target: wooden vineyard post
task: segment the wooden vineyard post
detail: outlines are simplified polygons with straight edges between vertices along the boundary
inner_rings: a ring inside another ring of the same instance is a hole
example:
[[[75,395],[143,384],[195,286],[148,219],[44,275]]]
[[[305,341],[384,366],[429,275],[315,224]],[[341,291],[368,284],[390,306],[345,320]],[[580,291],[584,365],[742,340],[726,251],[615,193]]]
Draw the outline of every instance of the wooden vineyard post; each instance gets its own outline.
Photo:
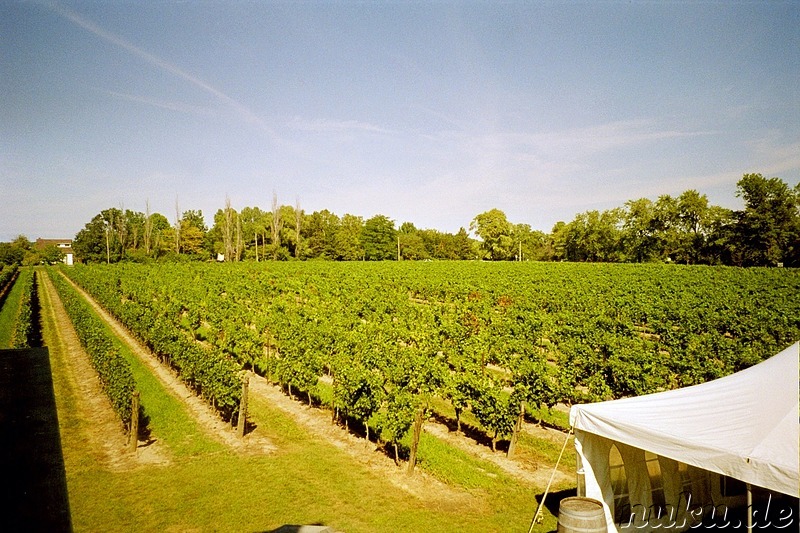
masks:
[[[131,409],[131,420],[128,447],[128,451],[135,453],[137,449],[138,443],[139,417],[139,412],[140,396],[138,391],[135,391],[132,396]]]
[[[413,427],[412,440],[407,471],[407,475],[412,475],[415,468],[417,457],[417,452],[423,424],[424,420],[425,408],[421,406],[417,411]]]
[[[245,372],[242,379],[242,389],[237,428],[237,433],[239,438],[243,438],[245,434],[245,431],[247,412],[249,385],[249,373]]]
[[[521,402],[519,411],[517,419],[515,424],[507,453],[507,458],[512,458],[515,452],[517,444],[524,420],[525,408],[525,403]]]

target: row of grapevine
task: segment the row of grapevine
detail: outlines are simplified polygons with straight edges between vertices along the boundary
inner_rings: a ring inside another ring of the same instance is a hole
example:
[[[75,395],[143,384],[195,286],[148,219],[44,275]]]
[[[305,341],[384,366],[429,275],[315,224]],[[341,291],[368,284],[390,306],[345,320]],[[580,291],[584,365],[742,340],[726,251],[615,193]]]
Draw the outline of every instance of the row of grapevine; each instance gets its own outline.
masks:
[[[112,406],[126,428],[130,431],[132,415],[132,398],[136,388],[134,377],[130,365],[114,345],[104,323],[93,311],[89,305],[59,273],[49,268],[48,273],[71,320],[82,345],[90,357],[91,362],[97,372],[103,388],[111,402]]]
[[[7,286],[12,279],[14,275],[17,271],[17,265],[3,265],[0,269],[0,293]]]
[[[525,406],[549,405],[642,394],[697,383],[739,370],[779,351],[800,335],[800,311],[796,297],[800,284],[798,271],[641,265],[434,263],[333,264],[325,263],[266,263],[229,265],[130,265],[79,267],[70,273],[112,309],[133,305],[149,308],[164,321],[164,327],[213,353],[218,352],[281,383],[290,393],[324,396],[320,389],[331,387],[328,403],[335,415],[377,428],[386,442],[394,445],[419,419],[433,397],[447,398],[458,416],[469,409],[494,441],[509,435],[513,444]]]
[[[34,307],[36,299],[35,271],[26,267],[18,277],[16,283],[20,285],[21,292],[17,316],[12,337],[12,348],[28,348],[35,344],[34,340],[37,331],[36,329]]]
[[[18,271],[17,264],[13,265],[3,265],[0,269],[0,308],[3,306],[16,278]]]
[[[176,328],[170,320],[170,314],[166,314],[156,301],[143,297],[136,298],[134,293],[121,296],[119,283],[109,283],[86,268],[63,269],[77,283],[91,294],[104,308],[115,316],[142,342],[165,363],[172,367],[184,383],[199,396],[203,398],[226,420],[235,420],[238,411],[241,394],[240,366],[222,351],[198,343]]]

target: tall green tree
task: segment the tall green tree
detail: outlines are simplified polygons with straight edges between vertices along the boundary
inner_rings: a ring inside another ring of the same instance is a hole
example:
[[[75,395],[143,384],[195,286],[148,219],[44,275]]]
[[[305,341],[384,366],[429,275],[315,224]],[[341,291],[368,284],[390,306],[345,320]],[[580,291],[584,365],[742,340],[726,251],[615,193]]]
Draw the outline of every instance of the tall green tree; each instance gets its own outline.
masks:
[[[540,260],[545,258],[547,254],[546,248],[547,238],[543,232],[534,230],[527,224],[512,224],[512,236],[514,243],[514,259],[519,261],[526,260]]]
[[[62,250],[58,248],[58,246],[52,244],[43,248],[39,253],[39,259],[42,263],[51,265],[56,264],[62,262],[64,258],[64,254]]]
[[[678,200],[670,195],[660,195],[654,205],[654,217],[653,219],[654,231],[658,241],[657,250],[657,259],[663,259],[671,258],[675,259],[680,250],[684,247]]]
[[[146,217],[144,213],[128,210],[126,210],[124,214],[127,239],[125,246],[130,251],[136,251],[144,246],[144,234]]]
[[[179,244],[181,253],[196,255],[203,255],[205,251],[204,248],[205,235],[208,231],[204,221],[203,215],[201,210],[189,210],[184,212],[180,221],[181,228],[179,235]]]
[[[212,228],[212,235],[221,239],[213,244],[213,253],[224,255],[224,261],[229,262],[239,261],[244,245],[242,231],[242,222],[240,218],[240,214],[231,206],[230,198],[226,196],[224,209],[219,209],[214,217],[214,228]]]
[[[298,212],[296,206],[282,205],[279,211],[279,215],[281,219],[280,242],[281,246],[280,259],[288,259],[291,257],[297,258],[299,253],[300,246],[299,235],[297,230],[298,218],[298,213],[300,216],[301,231],[302,229],[302,211]]]
[[[405,222],[400,227],[397,233],[400,257],[404,260],[421,260],[428,259],[430,256],[425,243],[422,232],[415,227],[413,223]]]
[[[736,234],[740,245],[737,256],[738,261],[744,265],[770,266],[783,262],[789,255],[793,242],[797,239],[798,223],[798,196],[780,177],[766,178],[759,174],[745,174],[737,184],[737,195],[745,201],[745,209],[737,213]]]
[[[513,259],[514,252],[513,225],[508,221],[504,212],[495,208],[476,216],[470,224],[470,229],[482,240],[481,247],[485,254],[485,256],[491,260],[504,260]]]
[[[626,201],[624,219],[624,236],[623,236],[625,251],[628,260],[635,262],[647,262],[657,256],[659,252],[657,239],[654,233],[655,227],[655,207],[652,201],[646,198]]]
[[[566,251],[568,232],[569,228],[568,224],[563,221],[557,221],[551,230],[547,245],[548,251],[548,259],[555,261],[560,261],[566,259]]]
[[[451,240],[452,244],[452,254],[449,258],[461,260],[468,260],[475,259],[477,256],[474,242],[469,236],[465,228],[461,227]]]
[[[684,236],[681,254],[689,263],[696,263],[700,261],[706,244],[706,239],[709,228],[709,205],[707,195],[701,195],[697,190],[687,190],[678,197],[678,215]]]
[[[334,238],[336,254],[336,259],[350,261],[364,259],[364,251],[361,239],[362,232],[364,224],[362,218],[351,214],[345,214],[342,218]]]
[[[32,248],[31,242],[25,236],[21,235],[10,243],[0,243],[0,264],[10,265],[13,264],[22,264],[23,261],[26,255]]]
[[[151,229],[151,254],[157,257],[165,253],[170,247],[170,237],[169,233],[171,229],[168,219],[161,213],[152,213],[149,217]]]
[[[111,208],[102,211],[97,215],[80,230],[73,241],[73,249],[77,259],[86,263],[117,262],[123,257],[124,243],[119,230],[120,226],[119,220],[123,218],[123,214],[118,208]]]
[[[594,210],[579,214],[565,229],[565,257],[571,261],[591,261],[616,262],[624,259],[622,226],[623,210],[619,208],[615,208],[601,212]]]
[[[336,248],[336,234],[340,226],[340,220],[338,216],[327,210],[316,211],[305,217],[301,231],[302,236],[305,240],[305,245],[303,251],[306,257],[328,259],[333,259],[337,257]]]
[[[242,238],[246,246],[245,257],[249,258],[253,258],[257,261],[265,259],[266,238],[267,228],[266,214],[259,207],[246,207],[241,210],[240,216],[242,231]]]
[[[389,260],[397,258],[397,233],[394,226],[394,222],[384,215],[376,215],[366,221],[363,227],[361,239],[364,250],[364,255],[366,260]]]
[[[724,264],[734,264],[733,258],[736,247],[736,215],[734,211],[718,206],[710,206],[706,214],[706,228],[704,242],[700,262],[713,265]]]

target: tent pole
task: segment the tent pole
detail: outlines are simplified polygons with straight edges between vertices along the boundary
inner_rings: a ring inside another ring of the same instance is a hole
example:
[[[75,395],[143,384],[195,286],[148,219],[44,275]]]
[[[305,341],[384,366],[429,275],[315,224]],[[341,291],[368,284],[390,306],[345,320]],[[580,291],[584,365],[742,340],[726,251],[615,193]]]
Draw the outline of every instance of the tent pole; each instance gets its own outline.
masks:
[[[545,500],[548,493],[561,459],[574,428],[571,426],[567,435],[558,458],[545,490],[542,500],[539,503],[529,528],[528,533],[532,532],[534,526],[537,522],[540,512],[544,505]]]
[[[747,495],[747,529],[748,533],[752,533],[753,529],[753,514],[752,507],[753,503],[752,498],[752,487],[750,483],[746,483]]]

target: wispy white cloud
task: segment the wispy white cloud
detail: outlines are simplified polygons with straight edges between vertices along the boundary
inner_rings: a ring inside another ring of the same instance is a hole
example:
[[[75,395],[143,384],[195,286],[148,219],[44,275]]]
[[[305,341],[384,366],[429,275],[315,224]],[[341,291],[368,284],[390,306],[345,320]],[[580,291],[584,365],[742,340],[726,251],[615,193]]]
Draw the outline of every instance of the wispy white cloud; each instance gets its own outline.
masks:
[[[542,133],[513,133],[499,134],[504,144],[534,151],[542,156],[563,156],[567,155],[571,158],[590,156],[598,153],[627,148],[647,143],[676,139],[713,135],[719,133],[714,131],[701,131],[681,130],[664,127],[654,121],[644,120],[632,120],[630,121],[618,121],[592,126]]]
[[[306,131],[317,133],[338,132],[359,132],[389,134],[394,133],[393,131],[367,122],[352,120],[342,120],[316,119],[310,120],[296,117],[288,123],[288,127],[295,130]]]
[[[182,113],[204,116],[215,116],[217,112],[208,107],[192,105],[180,102],[173,102],[113,91],[103,91],[107,94],[113,97],[154,107]]]
[[[68,8],[56,3],[49,2],[44,4],[64,18],[111,44],[128,52],[149,64],[171,74],[176,77],[184,80],[193,85],[214,96],[235,112],[238,117],[246,122],[254,125],[270,135],[275,141],[280,140],[274,130],[260,117],[248,108],[230,96],[198,77],[163,59],[142,49],[119,36],[101,27]]]
[[[467,130],[452,130],[423,135],[428,142],[457,147],[466,155],[488,159],[524,163],[553,164],[565,170],[578,170],[581,161],[602,153],[626,149],[647,143],[676,139],[715,135],[720,132],[709,131],[682,130],[663,127],[654,121],[644,120],[612,122],[600,125],[549,132],[530,132],[496,131],[474,133]]]

